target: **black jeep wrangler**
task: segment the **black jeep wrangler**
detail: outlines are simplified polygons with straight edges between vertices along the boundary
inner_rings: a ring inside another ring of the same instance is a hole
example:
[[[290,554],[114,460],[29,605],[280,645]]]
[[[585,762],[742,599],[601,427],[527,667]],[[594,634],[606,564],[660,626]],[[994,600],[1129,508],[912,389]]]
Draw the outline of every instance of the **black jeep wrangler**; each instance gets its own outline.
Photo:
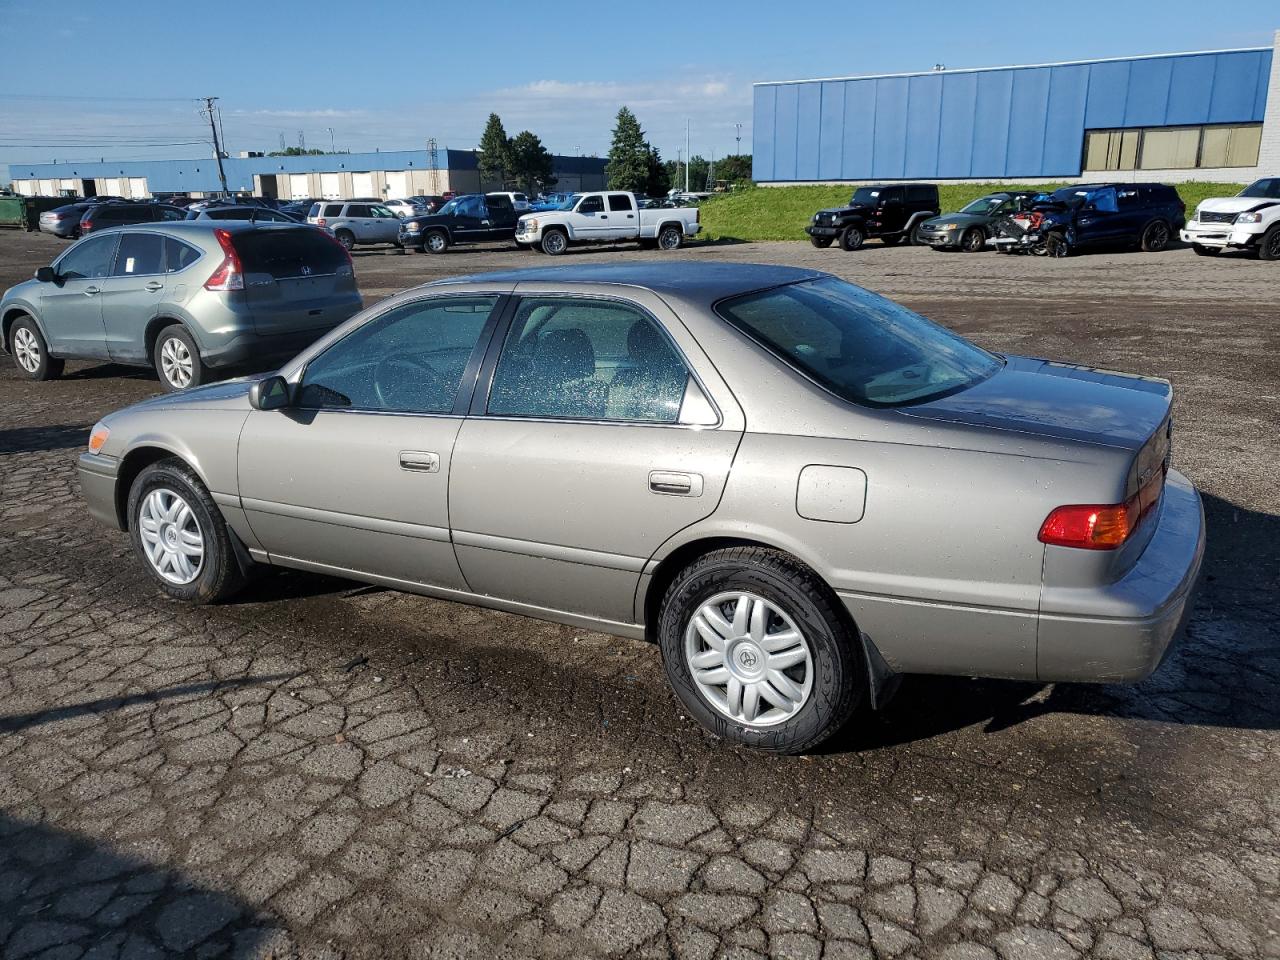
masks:
[[[886,245],[894,245],[905,239],[909,244],[917,225],[941,213],[937,184],[893,184],[889,185],[858,187],[846,208],[820,210],[806,230],[814,247],[825,248],[838,240],[843,250],[852,251],[859,249],[867,238],[881,238]]]

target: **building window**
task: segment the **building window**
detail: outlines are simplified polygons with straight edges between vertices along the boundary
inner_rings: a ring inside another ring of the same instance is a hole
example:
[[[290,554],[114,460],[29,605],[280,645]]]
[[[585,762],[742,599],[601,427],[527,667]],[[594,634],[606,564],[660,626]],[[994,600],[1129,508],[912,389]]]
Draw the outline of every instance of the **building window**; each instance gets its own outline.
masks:
[[[1262,124],[1246,124],[1086,131],[1084,147],[1084,169],[1092,171],[1150,169],[1182,169],[1256,166],[1258,162]]]

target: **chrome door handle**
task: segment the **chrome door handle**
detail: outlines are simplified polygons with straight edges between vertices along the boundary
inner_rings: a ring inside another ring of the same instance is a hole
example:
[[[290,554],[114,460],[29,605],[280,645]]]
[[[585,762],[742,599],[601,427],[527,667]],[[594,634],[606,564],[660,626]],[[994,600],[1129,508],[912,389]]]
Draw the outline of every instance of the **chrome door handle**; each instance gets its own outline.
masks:
[[[145,285],[144,289],[149,292],[159,292],[163,287],[162,282],[152,281]]]
[[[678,496],[695,497],[701,496],[703,489],[703,480],[702,475],[678,472],[654,471],[649,474],[648,482],[650,491],[658,494]]]
[[[435,473],[439,471],[440,465],[440,458],[438,454],[432,452],[407,450],[399,452],[399,464],[401,469],[413,472]]]
[[[83,293],[87,296],[92,296],[98,294],[101,289],[95,286],[91,286],[84,289]]]

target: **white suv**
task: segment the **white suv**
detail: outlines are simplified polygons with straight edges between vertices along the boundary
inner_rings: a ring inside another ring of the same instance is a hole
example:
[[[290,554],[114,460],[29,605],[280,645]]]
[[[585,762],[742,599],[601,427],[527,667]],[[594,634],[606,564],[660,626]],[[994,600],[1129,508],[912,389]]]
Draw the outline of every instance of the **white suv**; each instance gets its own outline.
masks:
[[[1180,232],[1182,241],[1190,244],[1198,255],[1214,255],[1225,249],[1254,250],[1262,260],[1280,260],[1280,177],[1257,180],[1235,197],[1210,198],[1202,202]]]

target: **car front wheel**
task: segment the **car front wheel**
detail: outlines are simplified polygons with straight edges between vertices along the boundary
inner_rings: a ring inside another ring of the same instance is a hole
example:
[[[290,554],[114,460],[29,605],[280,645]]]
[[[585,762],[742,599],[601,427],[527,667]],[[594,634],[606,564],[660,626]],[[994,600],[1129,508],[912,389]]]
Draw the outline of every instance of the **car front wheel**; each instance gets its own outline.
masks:
[[[201,385],[206,379],[205,368],[196,345],[190,334],[181,325],[174,325],[164,329],[157,338],[154,349],[154,365],[163,386],[169,391],[178,391]]]
[[[824,249],[829,248],[832,244],[835,238],[822,236],[811,236],[810,241],[813,246],[820,249]]]
[[[58,378],[64,369],[64,361],[50,356],[47,345],[35,321],[28,317],[23,317],[14,324],[10,336],[10,350],[14,358],[15,365],[21,374],[31,380],[41,381]]]
[[[963,234],[960,244],[961,250],[968,253],[981,252],[985,245],[986,240],[985,235],[981,229],[975,228],[971,228]]]
[[[540,247],[545,254],[555,256],[564,254],[568,248],[568,239],[566,234],[559,230],[545,230],[540,243]]]
[[[863,244],[865,238],[860,228],[854,225],[850,225],[844,229],[840,236],[840,245],[843,250],[847,252],[852,252],[858,250]]]
[[[667,675],[679,699],[698,721],[718,736],[781,754],[807,751],[833,735],[846,723],[866,693],[866,673],[858,643],[832,592],[807,568],[782,552],[758,547],[736,547],[711,552],[681,571],[664,595],[657,632]]]
[[[426,237],[424,243],[425,248],[431,253],[436,254],[441,254],[446,252],[449,247],[449,237],[444,233],[437,230],[429,233]]]
[[[1260,259],[1268,261],[1280,260],[1280,224],[1272,226],[1263,236],[1258,245],[1258,255]]]

